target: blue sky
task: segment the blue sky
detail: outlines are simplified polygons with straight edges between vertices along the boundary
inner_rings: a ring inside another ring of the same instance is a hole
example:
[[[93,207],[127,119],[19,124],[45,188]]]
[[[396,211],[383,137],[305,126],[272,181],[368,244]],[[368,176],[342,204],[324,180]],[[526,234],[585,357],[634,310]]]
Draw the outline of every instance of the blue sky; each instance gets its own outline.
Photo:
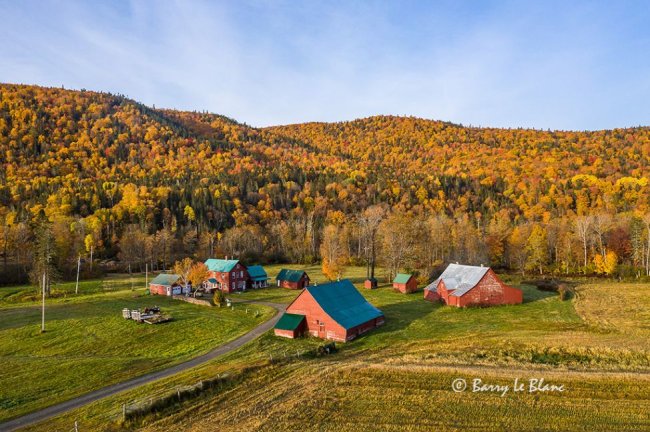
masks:
[[[108,91],[127,95],[148,105],[189,110],[208,110],[257,126],[312,121],[339,121],[379,114],[411,115],[477,126],[526,127],[581,130],[650,125],[650,3],[626,1],[584,2],[380,1],[129,1],[0,1],[0,81]]]

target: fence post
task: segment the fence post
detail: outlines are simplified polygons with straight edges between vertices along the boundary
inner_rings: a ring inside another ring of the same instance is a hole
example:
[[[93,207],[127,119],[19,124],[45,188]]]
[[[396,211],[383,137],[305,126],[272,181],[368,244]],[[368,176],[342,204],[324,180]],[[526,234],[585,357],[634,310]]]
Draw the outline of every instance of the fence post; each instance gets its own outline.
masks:
[[[125,402],[122,406],[122,412],[123,422],[126,422],[126,404]]]
[[[78,432],[78,423],[75,419],[74,426],[74,428],[75,432]]]

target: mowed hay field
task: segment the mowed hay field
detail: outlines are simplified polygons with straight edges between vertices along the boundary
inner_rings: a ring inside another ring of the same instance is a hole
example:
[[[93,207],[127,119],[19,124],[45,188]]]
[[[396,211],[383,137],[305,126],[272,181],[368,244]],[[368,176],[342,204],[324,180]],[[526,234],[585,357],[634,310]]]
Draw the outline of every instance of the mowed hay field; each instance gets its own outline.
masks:
[[[196,431],[297,431],[305,430],[332,431],[462,431],[467,430],[534,431],[646,431],[650,425],[650,379],[646,377],[616,376],[612,377],[575,373],[536,372],[517,370],[499,373],[487,370],[397,367],[378,364],[341,364],[326,362],[270,367],[262,373],[253,374],[240,386],[206,399],[200,398],[165,417],[140,428],[152,432],[175,430]],[[515,376],[525,380],[542,377],[551,383],[564,385],[565,391],[553,393],[520,393],[472,392],[471,388],[458,394],[450,389],[452,381],[461,377],[469,382],[476,377],[490,384],[511,385]]]
[[[69,399],[77,395],[159,369],[203,353],[245,333],[274,314],[271,308],[256,305],[236,306],[234,310],[226,308],[210,308],[173,300],[160,296],[146,296],[142,280],[133,285],[141,287],[131,291],[131,281],[117,283],[112,279],[104,281],[90,281],[83,284],[86,289],[78,296],[74,296],[74,284],[65,284],[54,289],[62,296],[46,300],[46,333],[40,334],[41,313],[40,302],[29,300],[34,290],[29,287],[0,288],[0,358],[3,366],[0,370],[0,420],[13,417]],[[122,310],[149,307],[156,305],[173,317],[173,321],[158,325],[140,324],[122,318]]]
[[[523,285],[525,303],[521,305],[481,309],[456,309],[424,302],[421,291],[410,295],[395,293],[386,282],[376,291],[359,290],[386,314],[386,325],[350,343],[341,344],[337,354],[321,358],[293,357],[293,353],[310,351],[323,342],[312,338],[289,340],[267,334],[231,354],[190,371],[71,412],[28,430],[66,430],[77,419],[82,427],[97,430],[138,429],[156,431],[179,430],[271,430],[275,431],[320,430],[352,431],[361,430],[533,430],[548,431],[581,430],[650,430],[650,340],[643,331],[646,314],[650,306],[650,284],[620,284],[607,281],[580,286],[575,298],[562,302],[557,295]],[[225,373],[236,378],[232,384],[207,391],[195,397],[121,426],[119,422],[121,404],[139,403]],[[487,383],[511,384],[514,379],[544,378],[548,382],[565,386],[565,392],[500,394],[466,391],[457,394],[450,386],[455,378],[480,379]],[[287,290],[272,288],[231,295],[239,299],[260,299],[288,303],[299,293]],[[359,288],[363,280],[364,268],[352,268],[348,274]],[[618,300],[622,287],[637,303],[633,308]],[[318,267],[308,267],[309,275],[320,284],[324,281]],[[274,277],[281,266],[269,266],[269,275]]]

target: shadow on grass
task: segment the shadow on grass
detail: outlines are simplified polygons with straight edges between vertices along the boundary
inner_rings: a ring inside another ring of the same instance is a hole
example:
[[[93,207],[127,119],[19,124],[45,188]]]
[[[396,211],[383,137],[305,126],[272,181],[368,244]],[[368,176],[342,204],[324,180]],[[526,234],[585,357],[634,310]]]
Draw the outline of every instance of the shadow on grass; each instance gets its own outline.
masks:
[[[380,310],[384,313],[385,319],[385,324],[373,332],[378,334],[389,334],[402,331],[415,321],[417,321],[432,313],[439,306],[426,301],[416,294],[411,294],[412,300],[388,304],[381,306]]]
[[[539,301],[551,297],[559,295],[555,292],[539,290],[537,287],[530,285],[521,285],[516,287],[523,291],[523,304]]]

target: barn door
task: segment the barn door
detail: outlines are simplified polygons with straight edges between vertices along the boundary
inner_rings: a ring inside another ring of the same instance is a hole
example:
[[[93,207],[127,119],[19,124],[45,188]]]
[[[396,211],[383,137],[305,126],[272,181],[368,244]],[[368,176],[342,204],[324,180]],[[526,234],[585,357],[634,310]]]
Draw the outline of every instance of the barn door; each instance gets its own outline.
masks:
[[[321,338],[325,338],[326,335],[325,330],[325,323],[321,321],[320,323],[319,321],[319,337]]]

